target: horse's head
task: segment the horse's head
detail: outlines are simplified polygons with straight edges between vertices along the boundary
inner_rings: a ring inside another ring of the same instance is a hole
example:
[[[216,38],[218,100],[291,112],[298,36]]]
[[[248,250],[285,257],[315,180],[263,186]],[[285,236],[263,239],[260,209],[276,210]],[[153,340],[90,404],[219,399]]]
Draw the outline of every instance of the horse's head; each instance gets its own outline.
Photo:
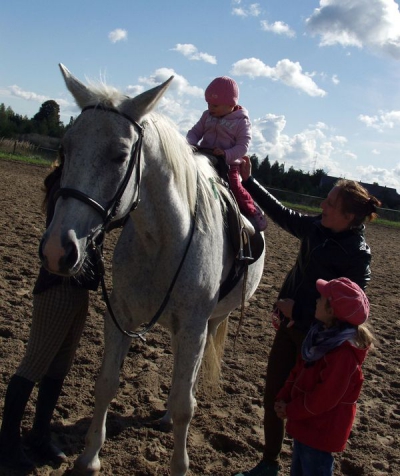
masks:
[[[59,65],[67,87],[82,110],[80,115],[65,135],[62,142],[62,150],[64,165],[61,180],[61,188],[56,194],[57,200],[53,218],[41,241],[39,253],[43,265],[52,273],[68,276],[78,274],[86,257],[87,247],[96,236],[109,226],[110,222],[118,220],[128,213],[137,198],[139,189],[141,141],[143,132],[140,122],[144,116],[152,110],[168,87],[172,77],[164,83],[133,98],[129,98],[108,87],[87,87],[72,75],[64,66]]]

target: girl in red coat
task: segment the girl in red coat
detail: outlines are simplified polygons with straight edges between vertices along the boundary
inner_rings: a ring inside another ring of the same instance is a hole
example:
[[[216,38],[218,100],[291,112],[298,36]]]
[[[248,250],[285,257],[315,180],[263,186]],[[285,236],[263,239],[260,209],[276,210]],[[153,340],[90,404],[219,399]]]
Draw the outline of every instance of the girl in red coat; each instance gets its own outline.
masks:
[[[356,403],[362,387],[363,377],[361,366],[372,343],[373,338],[371,332],[362,324],[367,320],[369,312],[369,303],[367,297],[359,286],[347,278],[341,278],[328,281],[320,279],[315,283],[321,296],[317,301],[315,317],[317,321],[310,329],[303,343],[301,356],[282,389],[277,396],[275,411],[280,418],[287,419],[286,429],[288,434],[293,437],[293,454],[290,476],[329,476],[333,474],[334,459],[332,453],[343,451],[350,434],[356,411]]]

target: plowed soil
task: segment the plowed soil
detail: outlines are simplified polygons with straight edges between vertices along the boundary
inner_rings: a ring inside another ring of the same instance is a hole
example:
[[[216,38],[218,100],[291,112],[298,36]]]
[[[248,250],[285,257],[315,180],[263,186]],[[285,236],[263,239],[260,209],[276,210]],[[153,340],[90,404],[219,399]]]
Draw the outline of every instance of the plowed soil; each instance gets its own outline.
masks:
[[[252,468],[260,459],[263,440],[262,417],[262,395],[268,353],[275,331],[268,319],[270,311],[286,272],[294,262],[298,247],[298,242],[271,222],[266,234],[267,250],[263,280],[257,292],[246,307],[245,320],[234,350],[233,343],[240,315],[239,310],[233,312],[222,368],[223,372],[220,391],[213,397],[200,388],[197,397],[198,406],[190,428],[188,443],[190,462],[189,475],[213,475],[228,476],[240,470]],[[345,452],[336,456],[336,476],[400,475],[400,385],[399,352],[400,302],[400,259],[399,230],[374,224],[368,226],[366,236],[373,253],[372,270],[373,278],[367,292],[371,302],[370,321],[377,339],[376,350],[368,356],[364,366],[365,381],[352,434]],[[0,402],[1,409],[8,382],[21,360],[29,334],[32,306],[32,289],[39,268],[38,245],[44,229],[45,217],[41,210],[42,184],[48,168],[0,160],[1,205],[0,210]],[[133,342],[121,372],[120,388],[110,407],[107,426],[107,439],[101,452],[102,474],[116,476],[163,476],[169,474],[169,461],[173,443],[171,434],[162,432],[152,426],[152,422],[162,414],[168,391],[172,359],[168,333],[157,325],[148,336],[147,343]],[[93,390],[103,351],[103,321],[104,303],[99,292],[91,295],[90,312],[74,365],[66,381],[54,415],[52,430],[54,437],[67,454],[69,460],[58,468],[38,463],[36,475],[55,475],[70,474],[75,458],[82,451],[94,404]],[[35,389],[23,419],[23,434],[29,429],[32,423],[36,393]],[[291,440],[286,437],[282,457],[283,475],[289,475]],[[105,253],[108,264],[119,231],[113,231],[107,239]],[[0,467],[0,475],[19,474]]]

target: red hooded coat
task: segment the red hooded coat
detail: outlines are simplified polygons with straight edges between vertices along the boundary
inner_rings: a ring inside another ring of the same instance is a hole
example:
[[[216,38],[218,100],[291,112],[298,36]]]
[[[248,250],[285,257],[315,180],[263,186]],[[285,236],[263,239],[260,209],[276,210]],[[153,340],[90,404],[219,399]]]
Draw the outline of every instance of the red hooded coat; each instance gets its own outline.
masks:
[[[356,411],[356,403],[359,396],[364,378],[362,373],[361,366],[369,349],[359,349],[347,341],[312,364],[307,363],[300,357],[282,389],[278,394],[276,400],[284,400],[287,404],[286,408],[287,420],[286,429],[288,434],[300,442],[318,450],[329,452],[339,452],[344,450],[353,424]]]

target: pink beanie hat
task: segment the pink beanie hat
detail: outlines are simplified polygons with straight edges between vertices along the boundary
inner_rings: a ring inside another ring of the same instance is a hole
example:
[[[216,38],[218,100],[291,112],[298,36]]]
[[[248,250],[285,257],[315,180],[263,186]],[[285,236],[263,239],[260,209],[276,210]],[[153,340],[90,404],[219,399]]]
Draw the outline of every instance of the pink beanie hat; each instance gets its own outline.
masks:
[[[316,286],[319,293],[327,298],[333,310],[335,317],[342,321],[348,322],[353,325],[359,325],[363,323],[367,320],[369,313],[369,302],[367,297],[362,289],[358,285],[347,278],[342,277],[328,281],[321,279],[317,279]]]
[[[238,102],[239,94],[239,89],[237,84],[232,78],[225,76],[221,77],[218,77],[213,80],[205,90],[205,99],[207,103],[218,105],[223,105],[236,106]]]

